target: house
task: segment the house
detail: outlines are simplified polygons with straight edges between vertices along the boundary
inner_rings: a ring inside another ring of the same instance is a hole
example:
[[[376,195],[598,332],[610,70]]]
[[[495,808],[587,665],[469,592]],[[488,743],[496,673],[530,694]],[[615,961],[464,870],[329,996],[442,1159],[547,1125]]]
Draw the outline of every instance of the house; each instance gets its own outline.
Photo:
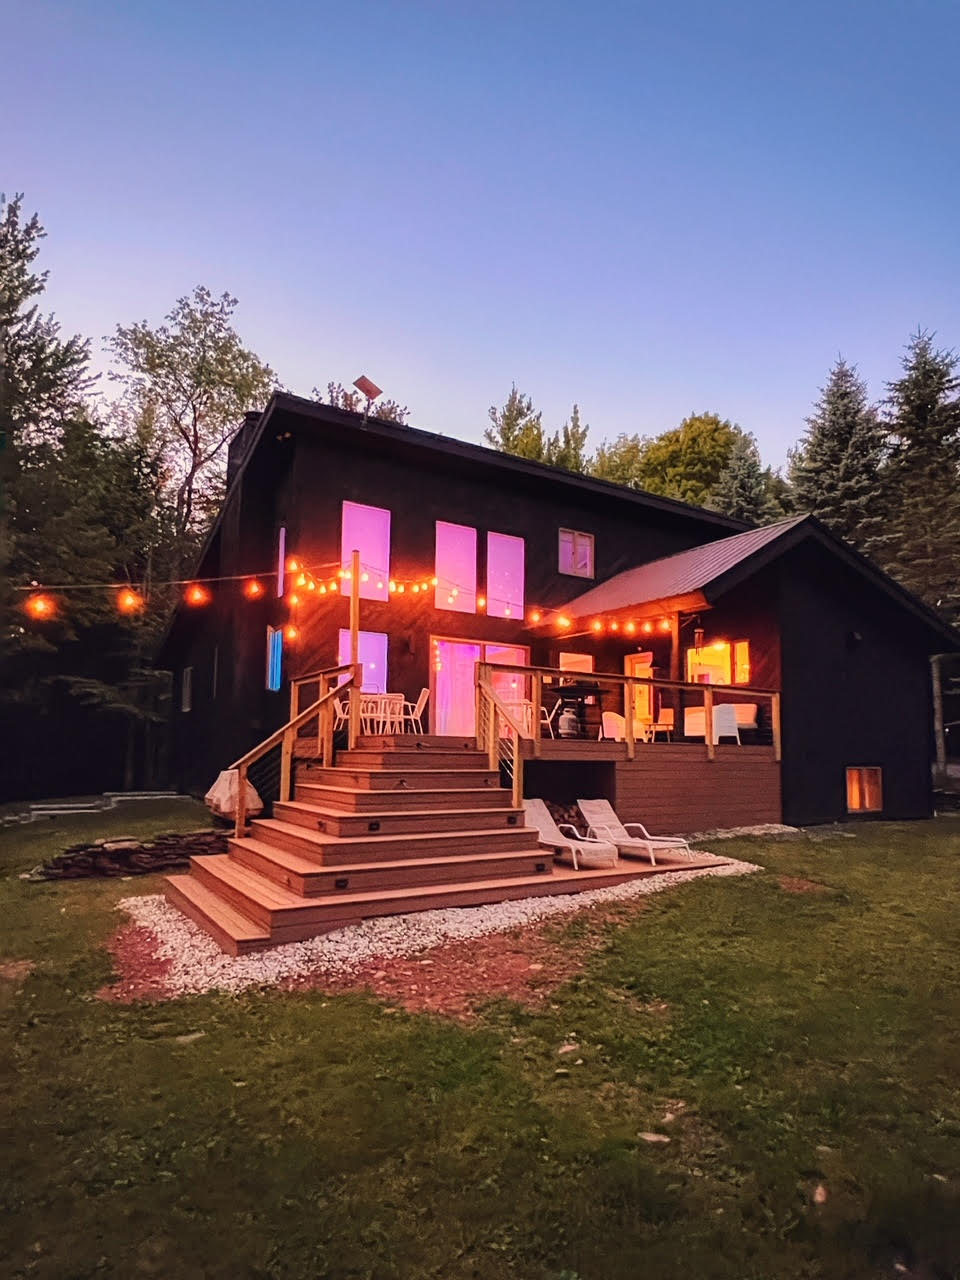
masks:
[[[810,517],[799,517],[757,530],[717,513],[277,392],[263,413],[250,415],[230,447],[227,499],[197,566],[198,591],[188,592],[163,642],[160,661],[175,673],[173,760],[178,784],[196,791],[290,719],[298,679],[351,662],[350,591],[359,595],[358,653],[364,695],[397,694],[411,704],[427,689],[422,746],[484,749],[514,793],[562,802],[587,794],[610,798],[622,818],[672,832],[769,822],[822,823],[864,815],[915,819],[931,815],[931,653],[957,649],[957,637],[936,615]],[[301,779],[321,748],[318,729],[293,745]],[[357,551],[360,582],[349,575]]]

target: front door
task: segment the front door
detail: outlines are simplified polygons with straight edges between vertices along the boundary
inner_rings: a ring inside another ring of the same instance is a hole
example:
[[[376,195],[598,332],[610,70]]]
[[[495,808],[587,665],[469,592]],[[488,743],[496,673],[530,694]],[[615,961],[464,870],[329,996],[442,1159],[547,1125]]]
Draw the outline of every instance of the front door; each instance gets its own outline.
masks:
[[[634,721],[636,725],[649,724],[654,720],[653,690],[651,685],[636,685],[634,689]],[[653,652],[647,651],[626,654],[624,660],[625,676],[641,679],[650,679],[652,675]]]
[[[471,737],[476,731],[475,665],[479,661],[525,665],[529,662],[528,650],[524,647],[434,637],[431,642],[432,660],[432,687],[431,698],[433,709],[431,720],[433,731],[441,735]],[[499,696],[509,703],[523,696],[524,679],[516,673],[506,672],[493,675],[492,683]]]

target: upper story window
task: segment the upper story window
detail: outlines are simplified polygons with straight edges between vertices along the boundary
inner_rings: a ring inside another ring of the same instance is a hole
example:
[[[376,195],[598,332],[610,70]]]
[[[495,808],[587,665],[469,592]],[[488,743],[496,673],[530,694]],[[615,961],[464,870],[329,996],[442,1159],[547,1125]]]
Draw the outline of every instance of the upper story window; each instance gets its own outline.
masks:
[[[594,578],[594,536],[588,533],[567,529],[559,529],[559,573],[588,578]]]
[[[390,535],[391,513],[386,509],[345,501],[342,505],[341,563],[344,571],[350,571],[353,549],[359,550],[361,570],[359,598],[385,601],[389,599],[390,557]]]
[[[441,521],[436,521],[435,574],[437,580],[435,595],[435,604],[437,608],[469,613],[476,613],[477,547],[477,532],[475,528]]]
[[[489,616],[522,619],[524,610],[524,539],[515,536],[491,532],[487,536],[487,612]]]

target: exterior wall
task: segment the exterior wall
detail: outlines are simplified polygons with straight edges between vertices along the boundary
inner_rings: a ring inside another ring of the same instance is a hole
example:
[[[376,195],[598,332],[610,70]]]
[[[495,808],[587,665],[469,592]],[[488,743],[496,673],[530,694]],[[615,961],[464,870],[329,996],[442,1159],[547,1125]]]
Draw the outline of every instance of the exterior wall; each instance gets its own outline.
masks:
[[[932,812],[930,764],[932,717],[927,637],[915,630],[907,616],[861,578],[817,547],[801,546],[781,561],[781,614],[783,665],[783,778],[784,822],[806,824],[846,820],[845,769],[849,765],[880,766],[883,770],[884,809],[880,817],[906,819],[929,817]]]
[[[616,809],[623,822],[642,822],[654,834],[679,834],[721,828],[782,822],[780,769],[769,748],[720,744],[714,761],[704,760],[702,747],[662,744],[637,754],[637,759],[616,764]]]

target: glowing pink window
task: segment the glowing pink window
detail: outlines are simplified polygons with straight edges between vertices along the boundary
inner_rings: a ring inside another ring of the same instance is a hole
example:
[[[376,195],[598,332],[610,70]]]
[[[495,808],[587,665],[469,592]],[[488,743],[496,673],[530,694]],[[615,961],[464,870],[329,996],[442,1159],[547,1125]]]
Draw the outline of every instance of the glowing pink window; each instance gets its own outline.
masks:
[[[361,569],[360,598],[385,601],[389,599],[390,535],[391,512],[386,509],[344,501],[342,507],[341,563],[344,570],[350,571],[353,549],[359,550]]]
[[[487,612],[489,616],[522,618],[524,607],[524,540],[518,537],[490,532],[487,537]]]
[[[467,613],[476,613],[477,543],[477,532],[474,528],[441,521],[436,521],[435,574],[438,580],[435,595],[436,608]]]

